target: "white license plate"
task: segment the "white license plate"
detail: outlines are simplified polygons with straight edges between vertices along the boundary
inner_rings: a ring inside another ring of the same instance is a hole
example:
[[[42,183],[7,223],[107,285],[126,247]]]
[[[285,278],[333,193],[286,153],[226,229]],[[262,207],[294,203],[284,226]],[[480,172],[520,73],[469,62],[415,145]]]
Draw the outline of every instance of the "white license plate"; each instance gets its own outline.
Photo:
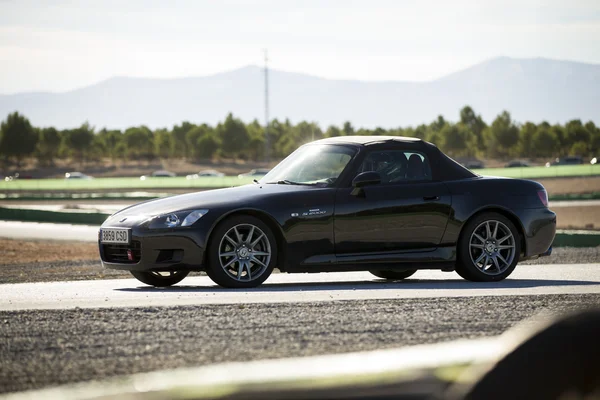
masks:
[[[120,243],[129,244],[129,229],[117,229],[110,228],[106,229],[101,229],[101,243]]]

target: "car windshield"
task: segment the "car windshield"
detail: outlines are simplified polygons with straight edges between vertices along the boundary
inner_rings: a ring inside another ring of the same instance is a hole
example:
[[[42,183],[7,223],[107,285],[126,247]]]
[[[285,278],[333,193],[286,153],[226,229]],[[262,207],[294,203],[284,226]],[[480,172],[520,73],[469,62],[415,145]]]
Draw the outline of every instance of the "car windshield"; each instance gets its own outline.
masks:
[[[328,186],[334,183],[348,164],[356,152],[354,149],[344,146],[336,145],[309,145],[301,147],[286,158],[260,180],[261,183],[274,184],[292,184],[322,186]]]

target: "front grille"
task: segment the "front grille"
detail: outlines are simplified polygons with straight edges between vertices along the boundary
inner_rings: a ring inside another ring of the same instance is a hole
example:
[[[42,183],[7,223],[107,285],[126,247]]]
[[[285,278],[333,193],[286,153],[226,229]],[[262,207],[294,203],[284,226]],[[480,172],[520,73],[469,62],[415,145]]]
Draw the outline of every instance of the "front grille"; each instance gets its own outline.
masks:
[[[103,244],[103,258],[105,262],[120,263],[131,264],[140,262],[141,256],[141,242],[134,240],[129,244]],[[130,260],[128,254],[128,250],[131,250],[133,260]]]

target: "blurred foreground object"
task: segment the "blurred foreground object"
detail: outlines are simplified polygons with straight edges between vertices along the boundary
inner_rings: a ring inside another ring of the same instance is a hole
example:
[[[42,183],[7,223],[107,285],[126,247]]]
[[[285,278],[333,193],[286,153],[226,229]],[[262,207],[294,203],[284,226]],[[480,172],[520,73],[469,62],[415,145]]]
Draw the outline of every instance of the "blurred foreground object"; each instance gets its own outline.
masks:
[[[596,344],[600,333],[600,310],[582,312],[551,322],[526,322],[499,337],[414,346],[396,349],[313,357],[231,363],[134,375],[101,382],[84,383],[5,396],[10,399],[56,398],[67,399],[164,399],[343,399],[591,399],[600,394],[600,347]]]

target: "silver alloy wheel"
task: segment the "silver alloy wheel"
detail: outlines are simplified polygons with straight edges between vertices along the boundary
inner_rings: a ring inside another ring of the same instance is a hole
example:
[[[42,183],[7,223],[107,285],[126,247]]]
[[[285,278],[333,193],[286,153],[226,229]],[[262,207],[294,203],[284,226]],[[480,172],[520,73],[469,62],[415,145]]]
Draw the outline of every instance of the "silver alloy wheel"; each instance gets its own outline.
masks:
[[[267,236],[261,229],[254,225],[250,224],[239,224],[228,230],[221,240],[219,247],[219,258],[220,264],[224,271],[232,278],[239,281],[251,281],[256,279],[262,275],[267,269],[271,259],[271,248],[269,240]]]
[[[498,275],[507,270],[514,260],[515,254],[515,238],[509,228],[502,222],[495,220],[489,220],[483,222],[476,227],[471,236],[469,243],[469,251],[472,262],[480,271],[488,275]]]

